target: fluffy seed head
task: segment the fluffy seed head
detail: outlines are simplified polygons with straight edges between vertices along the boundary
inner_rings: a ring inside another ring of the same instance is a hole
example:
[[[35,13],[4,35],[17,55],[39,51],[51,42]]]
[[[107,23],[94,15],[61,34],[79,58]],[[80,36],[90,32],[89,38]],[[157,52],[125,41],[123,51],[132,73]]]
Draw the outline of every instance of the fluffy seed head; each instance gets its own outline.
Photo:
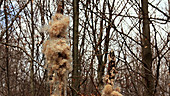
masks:
[[[111,94],[111,93],[113,90],[112,86],[109,84],[108,84],[104,87],[103,92],[105,94]]]
[[[121,94],[117,91],[113,91],[110,96],[124,96]]]

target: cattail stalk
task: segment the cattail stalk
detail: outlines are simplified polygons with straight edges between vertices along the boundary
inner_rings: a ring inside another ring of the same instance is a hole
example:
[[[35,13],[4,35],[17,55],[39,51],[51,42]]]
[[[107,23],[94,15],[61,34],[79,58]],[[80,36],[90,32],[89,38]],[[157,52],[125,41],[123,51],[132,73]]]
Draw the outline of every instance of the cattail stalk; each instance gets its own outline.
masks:
[[[124,96],[120,93],[118,92],[120,92],[120,88],[118,87],[114,89],[114,87],[113,89],[114,85],[115,77],[118,72],[116,69],[115,59],[116,61],[115,55],[113,50],[111,50],[109,54],[109,62],[108,66],[107,75],[105,75],[104,80],[104,81],[106,84],[103,90],[102,96]]]
[[[69,24],[69,17],[67,17],[59,13],[57,13],[51,18],[53,19],[49,22],[49,26],[48,30],[50,38],[50,39],[45,42],[44,41],[43,48],[43,52],[45,55],[47,63],[47,65],[50,87],[50,92],[51,96],[65,96],[66,94],[67,78],[68,72],[72,70],[70,63],[72,59],[71,58],[71,54],[70,47],[68,44],[67,32],[67,28]]]

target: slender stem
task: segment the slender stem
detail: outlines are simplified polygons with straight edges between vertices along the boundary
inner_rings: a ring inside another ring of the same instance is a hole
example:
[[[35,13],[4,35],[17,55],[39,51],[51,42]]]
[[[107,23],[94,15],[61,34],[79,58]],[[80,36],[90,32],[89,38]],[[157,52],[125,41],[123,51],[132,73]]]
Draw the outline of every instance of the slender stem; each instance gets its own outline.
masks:
[[[7,78],[7,84],[8,96],[11,96],[10,89],[10,83],[9,70],[9,54],[8,56],[9,52],[9,49],[7,45],[6,46],[6,64]],[[8,26],[8,18],[7,13],[8,15],[6,8],[7,8],[6,4],[7,5],[6,3],[8,2],[4,2],[4,8],[5,18],[6,30]],[[4,31],[6,32],[6,36],[5,40],[6,38],[6,43],[10,42],[9,41],[8,38],[9,40],[9,35],[8,30]]]

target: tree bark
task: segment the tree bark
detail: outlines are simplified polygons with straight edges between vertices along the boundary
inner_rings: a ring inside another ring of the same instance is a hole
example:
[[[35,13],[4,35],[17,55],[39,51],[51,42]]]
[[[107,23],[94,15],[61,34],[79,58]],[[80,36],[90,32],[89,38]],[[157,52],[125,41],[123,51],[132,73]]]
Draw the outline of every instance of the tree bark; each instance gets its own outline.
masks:
[[[98,85],[100,92],[103,88],[103,84],[104,86],[103,80],[102,80],[104,75],[105,63],[103,61],[103,55],[99,55],[97,56],[98,62],[98,73],[97,71],[98,75],[98,79],[99,87]],[[104,0],[103,3],[103,8],[102,13],[103,11],[102,17],[100,23],[100,35],[98,43],[99,45],[98,44],[99,50],[97,50],[95,54],[102,54],[102,50],[101,52],[102,48],[102,45],[101,44],[103,35],[103,31],[104,27],[103,29],[104,19],[106,17],[104,17],[106,6],[105,7],[106,3],[106,0]]]
[[[3,2],[3,0],[1,0],[0,3],[0,9]]]
[[[79,17],[79,5],[78,7],[79,0],[73,0],[73,66],[72,81],[72,86],[79,92],[80,77],[81,71],[80,73],[81,69],[81,66],[79,62],[78,61],[78,37],[79,39],[78,32]],[[78,94],[74,91],[72,92],[73,96],[78,96]]]
[[[170,15],[170,0],[168,0],[169,12],[169,17]],[[169,80],[170,78],[170,61],[169,63]],[[169,96],[170,96],[170,85],[169,86]],[[168,37],[170,38],[170,33],[168,34],[169,36]],[[170,80],[169,83],[170,84]]]
[[[6,53],[6,69],[7,73],[6,71],[7,79],[6,81],[7,85],[7,90],[8,94],[7,92],[8,96],[11,96],[10,87],[10,81],[9,72],[10,74],[9,69],[9,54],[8,56],[9,52],[9,50],[8,45],[7,46],[6,44],[6,51],[5,49]],[[7,5],[5,1],[4,4],[4,8],[5,18],[5,22],[6,30],[8,26],[8,18],[7,13],[8,15],[7,10]],[[9,43],[9,42],[8,38],[9,40],[9,35],[8,31],[7,29],[6,31],[6,39],[5,37],[6,41],[7,44]]]
[[[150,29],[149,25],[148,12],[148,0],[141,0],[142,4],[142,8],[143,22],[143,29],[142,46],[143,44],[142,49],[142,59],[144,66],[144,73],[145,77],[144,79],[146,86],[146,88],[144,90],[144,96],[153,96],[154,92],[154,80],[152,72],[152,54],[151,50],[150,37]]]
[[[33,59],[34,57],[34,18],[33,20],[34,16],[33,13],[34,15],[33,8],[33,0],[31,2],[31,23],[32,21],[31,26],[32,30],[31,35],[32,42],[31,55]],[[35,94],[34,80],[34,61],[32,58],[31,61],[30,68],[31,68],[30,72],[31,86],[31,92],[32,96],[36,95]]]
[[[170,0],[168,0],[169,12],[169,17],[170,15]]]

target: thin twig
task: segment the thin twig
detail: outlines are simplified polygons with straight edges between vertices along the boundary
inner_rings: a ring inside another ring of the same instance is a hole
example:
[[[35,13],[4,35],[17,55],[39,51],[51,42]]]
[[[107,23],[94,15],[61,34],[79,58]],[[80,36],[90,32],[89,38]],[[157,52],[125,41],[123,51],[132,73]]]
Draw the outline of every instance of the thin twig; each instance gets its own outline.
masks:
[[[34,61],[40,66],[44,68],[45,67],[38,62],[39,61],[34,60],[34,58],[29,54],[27,52],[23,47],[18,46],[6,43],[0,42],[0,43],[11,47],[18,48],[21,50],[29,57]]]
[[[14,22],[17,18],[22,10],[27,6],[30,0],[19,10],[19,11],[15,16],[13,20],[12,18],[12,21],[10,25],[5,29],[7,30],[2,31],[1,36],[0,34],[0,39],[1,41],[6,31],[8,31],[8,29],[12,26]]]

